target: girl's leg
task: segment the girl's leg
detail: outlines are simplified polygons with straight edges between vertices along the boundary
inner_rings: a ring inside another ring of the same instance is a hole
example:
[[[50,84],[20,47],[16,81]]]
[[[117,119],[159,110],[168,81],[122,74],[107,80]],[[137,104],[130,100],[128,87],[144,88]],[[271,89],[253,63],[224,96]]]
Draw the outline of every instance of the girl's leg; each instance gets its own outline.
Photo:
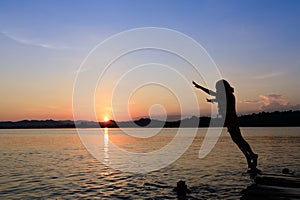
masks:
[[[252,161],[253,161],[252,164],[251,168],[255,168],[257,167],[257,163],[258,155],[253,152],[248,142],[243,138],[241,134],[240,135],[240,144],[242,147],[243,149],[244,147],[250,156]]]
[[[248,165],[248,168],[256,168],[257,164],[257,154],[254,154],[254,153],[251,148],[249,144],[246,142],[242,136],[239,128],[234,128],[236,129],[229,129],[229,132],[234,143],[238,144],[237,145],[244,155],[246,157]],[[253,163],[251,163],[251,160],[253,160]]]
[[[253,168],[255,168],[257,167],[257,164],[258,154],[253,154],[252,156],[253,164],[252,162]]]

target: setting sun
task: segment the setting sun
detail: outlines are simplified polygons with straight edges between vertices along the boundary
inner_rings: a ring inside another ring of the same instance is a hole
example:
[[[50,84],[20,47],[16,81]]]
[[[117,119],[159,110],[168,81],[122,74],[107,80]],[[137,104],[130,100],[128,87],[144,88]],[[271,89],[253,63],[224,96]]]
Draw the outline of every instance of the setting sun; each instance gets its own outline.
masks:
[[[104,122],[108,122],[109,120],[109,118],[108,117],[104,117]]]

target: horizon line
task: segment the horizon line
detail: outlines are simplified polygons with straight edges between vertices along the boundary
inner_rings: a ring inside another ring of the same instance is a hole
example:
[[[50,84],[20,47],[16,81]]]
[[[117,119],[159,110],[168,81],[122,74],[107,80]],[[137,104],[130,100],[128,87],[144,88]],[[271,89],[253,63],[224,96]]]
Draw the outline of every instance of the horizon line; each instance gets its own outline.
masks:
[[[206,115],[200,116],[202,115],[198,116],[193,115],[189,116],[186,116],[185,118],[174,120],[163,120],[155,118],[153,118],[145,116],[138,117],[134,119],[130,119],[126,120],[117,121],[113,119],[108,120],[110,121],[119,122],[128,122],[137,121],[143,119],[147,119],[159,121],[172,122],[180,121],[185,119],[189,119],[195,117],[201,118],[201,117],[205,118],[205,117],[214,119],[219,117],[218,116],[218,115],[214,117],[210,116],[204,116]],[[1,122],[12,122],[31,121],[68,121],[75,122],[80,121],[100,123],[106,123],[103,121],[96,121],[83,119],[79,120],[69,119],[56,119],[49,118],[45,119],[23,119],[12,121],[14,120],[8,120],[0,121]],[[300,110],[285,110],[281,111],[278,110],[274,111],[262,111],[249,113],[239,114],[237,115],[238,117],[250,115],[255,114],[266,113],[285,112],[300,112]]]

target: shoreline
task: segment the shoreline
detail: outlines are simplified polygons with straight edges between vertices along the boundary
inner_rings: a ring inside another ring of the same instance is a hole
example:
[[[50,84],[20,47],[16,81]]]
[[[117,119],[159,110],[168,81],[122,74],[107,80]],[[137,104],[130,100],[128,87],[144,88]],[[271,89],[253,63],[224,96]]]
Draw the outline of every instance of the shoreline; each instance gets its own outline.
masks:
[[[117,122],[113,120],[106,122],[99,122],[80,120],[81,121],[63,120],[34,120],[8,121],[4,121],[0,122],[0,129],[29,129],[62,128],[163,128],[180,128],[178,127],[187,128],[192,128],[223,127],[223,120],[220,118],[200,117],[192,116],[192,117],[183,119],[175,121],[162,121],[154,119],[146,118],[141,118],[137,120],[133,121],[127,121]],[[300,127],[300,111],[284,111],[282,112],[276,111],[274,112],[264,112],[256,113],[245,115],[238,116],[239,123],[240,127]]]

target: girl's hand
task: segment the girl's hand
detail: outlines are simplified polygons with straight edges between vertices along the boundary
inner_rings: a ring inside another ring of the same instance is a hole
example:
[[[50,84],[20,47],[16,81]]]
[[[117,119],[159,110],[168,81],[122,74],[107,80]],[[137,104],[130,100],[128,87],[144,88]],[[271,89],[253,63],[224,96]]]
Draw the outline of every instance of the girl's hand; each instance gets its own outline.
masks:
[[[212,99],[207,99],[206,98],[207,102],[213,103]]]
[[[201,88],[201,86],[195,82],[193,80],[192,82],[196,88]]]

